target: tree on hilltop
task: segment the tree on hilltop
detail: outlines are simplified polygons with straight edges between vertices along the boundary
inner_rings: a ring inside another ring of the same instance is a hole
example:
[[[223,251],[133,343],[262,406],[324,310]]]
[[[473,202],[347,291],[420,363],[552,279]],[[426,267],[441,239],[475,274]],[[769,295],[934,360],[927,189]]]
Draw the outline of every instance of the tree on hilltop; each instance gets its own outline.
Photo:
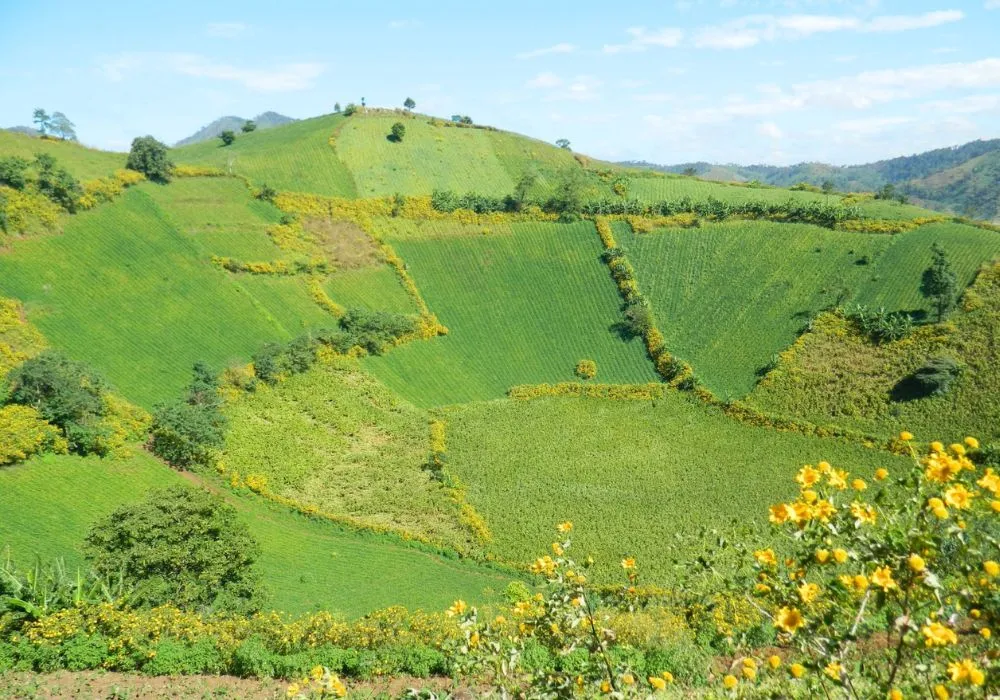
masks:
[[[341,111],[341,106],[339,102],[336,102],[334,106],[334,113],[340,113]]]
[[[941,322],[957,305],[959,290],[957,275],[951,267],[950,262],[944,250],[938,243],[934,243],[932,247],[933,263],[923,273],[920,291],[924,297],[930,300],[937,314],[937,321]]]
[[[40,108],[36,108],[33,113],[33,122],[36,124],[38,129],[43,136],[47,134],[47,130],[50,125],[50,117],[44,109]]]
[[[241,126],[241,131],[244,133],[249,133],[253,131],[257,128],[257,124],[252,120],[248,120]]]
[[[220,136],[223,146],[228,146],[232,144],[236,139],[235,133],[231,130],[225,130],[221,132]]]
[[[569,139],[562,138],[555,141],[555,145],[556,145],[560,148],[564,149],[569,150],[571,145]]]
[[[75,125],[61,112],[57,111],[52,114],[49,122],[49,126],[54,135],[58,136],[64,140],[76,140]]]
[[[416,105],[415,101],[408,96],[404,102],[404,107],[406,110],[410,110],[414,109]]]
[[[168,182],[170,171],[173,166],[167,158],[167,146],[151,136],[136,137],[131,144],[131,149],[126,164],[126,168],[143,173],[150,180],[161,182]]]

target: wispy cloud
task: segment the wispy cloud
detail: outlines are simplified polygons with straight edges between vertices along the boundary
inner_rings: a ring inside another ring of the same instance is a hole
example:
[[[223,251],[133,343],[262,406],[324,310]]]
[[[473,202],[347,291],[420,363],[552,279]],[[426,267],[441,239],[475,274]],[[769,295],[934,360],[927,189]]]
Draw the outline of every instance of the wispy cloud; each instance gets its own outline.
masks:
[[[538,74],[526,83],[527,87],[534,89],[548,89],[557,87],[561,85],[563,81],[556,74],[549,72],[544,72]]]
[[[220,38],[235,38],[245,33],[249,27],[245,24],[240,22],[221,22],[219,23],[210,23],[205,27],[205,32],[208,36]]]
[[[119,54],[101,62],[100,67],[106,78],[114,82],[123,81],[127,76],[141,72],[164,71],[176,74],[238,83],[251,90],[261,92],[281,92],[305,90],[313,87],[314,82],[326,69],[319,63],[295,63],[280,65],[265,69],[244,68],[214,61],[199,54],[177,53],[137,52]]]
[[[624,52],[641,52],[653,47],[672,48],[678,46],[682,41],[684,34],[680,29],[667,27],[651,31],[643,27],[628,28],[627,32],[632,38],[628,43],[620,44],[608,44],[603,47],[604,54],[614,54]]]
[[[984,4],[985,9],[989,10],[1000,9],[1000,0],[986,0]]]
[[[968,114],[986,112],[1000,111],[1000,94],[991,94],[989,95],[972,95],[961,98],[928,102],[921,106],[921,110],[951,114]]]
[[[877,117],[839,121],[832,126],[838,131],[858,136],[873,136],[882,133],[895,127],[914,122],[915,117]]]
[[[817,34],[847,31],[870,33],[886,33],[928,28],[962,20],[966,16],[961,10],[945,10],[916,15],[879,16],[866,21],[856,17],[825,15],[752,15],[739,18],[723,24],[701,28],[694,35],[694,45],[699,48],[718,49],[745,49],[767,42],[802,39]]]
[[[565,54],[572,53],[578,49],[575,45],[568,43],[559,43],[549,47],[537,49],[516,54],[516,58],[520,60],[530,59],[552,54]]]

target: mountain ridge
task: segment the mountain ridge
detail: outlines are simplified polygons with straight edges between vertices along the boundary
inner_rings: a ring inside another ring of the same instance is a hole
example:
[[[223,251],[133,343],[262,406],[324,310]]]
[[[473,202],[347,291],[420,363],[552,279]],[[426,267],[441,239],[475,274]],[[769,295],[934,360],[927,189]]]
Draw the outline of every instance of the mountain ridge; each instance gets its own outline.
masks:
[[[174,147],[178,147],[210,140],[217,137],[225,130],[239,131],[243,125],[248,119],[240,116],[228,115],[217,119],[185,138],[175,142]],[[256,123],[258,129],[265,129],[293,122],[299,120],[273,111],[266,111],[251,119]]]

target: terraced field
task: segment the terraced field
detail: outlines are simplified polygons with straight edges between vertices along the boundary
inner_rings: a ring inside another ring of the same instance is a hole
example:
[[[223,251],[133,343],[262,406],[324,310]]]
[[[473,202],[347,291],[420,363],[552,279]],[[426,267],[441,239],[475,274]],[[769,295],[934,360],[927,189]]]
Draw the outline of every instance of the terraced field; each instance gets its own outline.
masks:
[[[737,221],[709,224],[693,229],[666,229],[636,236],[626,224],[616,224],[615,234],[637,270],[640,287],[652,304],[669,351],[691,363],[698,377],[721,397],[738,397],[748,392],[755,383],[758,370],[769,363],[773,355],[789,345],[817,310],[853,299],[892,241],[891,237],[840,232],[809,225]]]
[[[261,546],[260,567],[270,595],[268,606],[294,614],[320,609],[337,610],[352,617],[395,604],[438,611],[445,608],[456,598],[485,602],[502,592],[512,578],[500,572],[431,554],[388,537],[345,530],[334,525],[294,514],[246,493],[240,496],[213,485],[231,503]],[[29,564],[36,553],[45,560],[63,556],[72,568],[83,564],[79,548],[91,523],[125,503],[139,501],[151,489],[188,482],[141,451],[127,461],[117,462],[92,458],[47,455],[13,468],[0,469],[0,556],[8,546],[17,560]]]
[[[420,407],[501,397],[511,385],[572,380],[578,360],[591,359],[597,362],[599,382],[643,382],[657,379],[640,340],[623,341],[611,327],[620,319],[618,292],[600,260],[601,244],[591,222],[566,225],[539,223],[513,225],[513,235],[487,235],[401,240],[394,243],[429,305],[451,332],[431,341],[407,344],[384,356],[367,359],[364,365],[396,392]]]
[[[448,468],[468,484],[468,499],[486,520],[494,536],[493,552],[516,561],[530,561],[548,551],[558,522],[573,520],[576,557],[592,554],[597,561],[595,580],[607,583],[621,582],[620,558],[636,556],[644,583],[668,583],[674,563],[671,556],[692,554],[688,549],[669,552],[675,533],[693,536],[700,527],[730,529],[736,524],[767,524],[767,506],[792,495],[795,485],[791,477],[804,464],[825,460],[865,477],[878,467],[901,468],[909,462],[885,453],[835,441],[753,427],[736,422],[676,391],[654,402],[558,398],[517,401],[505,400],[448,408]]]
[[[356,193],[351,173],[339,158],[329,139],[346,118],[340,115],[326,115],[294,122],[278,128],[254,131],[249,134],[240,134],[231,146],[225,147],[216,139],[170,150],[170,158],[178,164],[211,166],[247,177],[257,184],[266,183],[279,190],[311,193],[332,196],[354,197]]]
[[[329,297],[345,308],[358,307],[374,310],[389,311],[400,313],[417,313],[413,300],[407,295],[396,273],[387,265],[368,267],[352,270],[337,271],[326,280],[324,287]]]
[[[329,325],[331,320],[310,302],[298,280],[260,280],[237,277],[211,266],[209,252],[199,246],[196,236],[178,232],[149,191],[159,185],[147,184],[129,190],[118,201],[68,219],[62,235],[18,241],[0,257],[0,294],[24,301],[31,319],[52,345],[97,367],[126,397],[146,407],[178,393],[188,381],[191,365],[199,359],[219,368],[233,361],[245,362],[265,341],[289,339],[311,324]]]

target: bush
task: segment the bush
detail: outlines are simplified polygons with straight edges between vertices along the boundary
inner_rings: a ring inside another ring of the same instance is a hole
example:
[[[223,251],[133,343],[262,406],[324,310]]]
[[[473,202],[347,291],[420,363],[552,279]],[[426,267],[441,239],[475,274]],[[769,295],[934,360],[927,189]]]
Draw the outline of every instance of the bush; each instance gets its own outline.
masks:
[[[168,182],[171,170],[173,166],[167,158],[167,146],[151,136],[136,137],[132,142],[129,155],[126,162],[126,168],[143,173],[148,179],[159,182]]]
[[[235,133],[231,130],[225,130],[220,133],[219,137],[221,141],[223,146],[228,146],[232,144],[236,139]]]
[[[80,633],[67,640],[62,646],[62,651],[65,669],[72,671],[80,671],[100,668],[107,655],[108,641],[102,634],[92,634]]]
[[[58,429],[43,419],[37,410],[29,406],[16,405],[0,406],[0,466],[18,462],[49,449],[59,452],[67,451],[68,445]]]
[[[29,163],[26,159],[16,156],[0,157],[0,185],[5,185],[14,189],[20,190],[24,189],[27,183],[27,177],[26,173]]]
[[[170,602],[183,609],[247,613],[259,610],[263,596],[255,563],[260,550],[232,507],[206,491],[187,487],[175,487],[151,493],[142,503],[121,507],[92,527],[86,538],[85,551],[99,576],[120,573],[134,587],[129,597],[131,604],[141,607],[151,607]]]
[[[222,400],[219,391],[218,380],[204,363],[198,362],[193,366],[193,377],[185,399],[168,404],[158,406],[153,416],[151,448],[153,452],[175,467],[186,469],[198,465],[206,466],[211,464],[217,451],[223,447],[226,421],[221,411]]]
[[[255,194],[256,199],[273,203],[278,194],[277,190],[265,183],[263,183],[260,188]]]
[[[946,393],[961,373],[961,368],[954,358],[946,356],[939,356],[931,359],[912,375],[915,382],[928,395],[941,395]]]
[[[249,133],[257,129],[257,124],[252,120],[247,120],[241,127],[241,131],[244,133]]]
[[[418,324],[409,316],[390,312],[374,311],[351,307],[340,321],[341,328],[350,336],[353,345],[360,346],[371,354],[379,355],[401,338],[416,332]]]
[[[597,373],[597,364],[592,360],[585,360],[587,359],[578,361],[575,370],[575,374],[582,379],[587,380],[594,378]]]
[[[359,107],[354,103],[348,103],[343,110],[343,114],[348,117],[352,116],[359,111]]]
[[[858,304],[849,315],[849,319],[853,321],[859,332],[875,343],[898,341],[908,336],[913,331],[913,321],[909,314],[902,312],[889,312],[883,307],[873,310],[866,306]]]
[[[226,664],[215,641],[207,636],[190,643],[172,639],[165,639],[159,642],[153,650],[155,654],[152,659],[144,663],[141,670],[145,674],[153,676],[209,674],[220,674],[226,671]]]
[[[64,168],[57,166],[55,158],[47,154],[38,154],[35,159],[35,164],[38,171],[36,182],[38,191],[71,214],[76,211],[77,203],[83,194],[83,189],[77,180]]]
[[[406,131],[405,125],[401,122],[395,122],[390,129],[390,139],[394,142],[402,142]]]

